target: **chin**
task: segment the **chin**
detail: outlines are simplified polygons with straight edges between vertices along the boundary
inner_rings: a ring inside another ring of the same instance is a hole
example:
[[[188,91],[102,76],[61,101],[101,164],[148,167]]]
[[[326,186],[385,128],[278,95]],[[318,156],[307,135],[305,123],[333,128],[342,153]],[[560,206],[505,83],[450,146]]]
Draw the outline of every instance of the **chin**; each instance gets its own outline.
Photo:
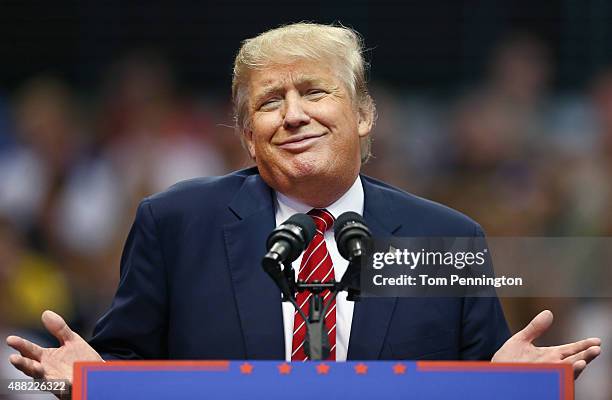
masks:
[[[297,178],[301,177],[316,176],[324,172],[324,168],[320,168],[325,164],[322,160],[312,157],[304,157],[306,158],[294,160],[292,164],[292,174]]]

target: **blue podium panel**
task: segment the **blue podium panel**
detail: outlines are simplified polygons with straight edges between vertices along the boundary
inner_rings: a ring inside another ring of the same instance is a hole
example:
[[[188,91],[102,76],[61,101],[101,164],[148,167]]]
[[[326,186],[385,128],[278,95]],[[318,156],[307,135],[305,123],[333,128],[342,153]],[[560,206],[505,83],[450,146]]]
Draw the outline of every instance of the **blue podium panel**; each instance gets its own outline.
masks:
[[[73,399],[93,400],[108,399],[255,399],[309,399],[323,395],[327,398],[366,399],[411,399],[530,400],[573,400],[573,374],[570,365],[550,364],[493,364],[486,362],[396,362],[390,361],[333,363],[323,362],[288,363],[276,361],[112,361],[105,363],[76,363],[74,372]]]

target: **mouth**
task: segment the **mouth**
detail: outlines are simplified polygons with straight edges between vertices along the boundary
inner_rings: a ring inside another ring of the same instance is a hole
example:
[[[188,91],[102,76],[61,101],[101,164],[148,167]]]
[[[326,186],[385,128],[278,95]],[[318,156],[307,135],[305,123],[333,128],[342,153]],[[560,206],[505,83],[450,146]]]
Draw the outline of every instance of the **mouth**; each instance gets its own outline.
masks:
[[[325,133],[321,133],[319,134],[298,134],[278,144],[278,147],[285,150],[293,152],[299,152],[303,151],[307,149],[313,145],[321,138],[327,134]]]

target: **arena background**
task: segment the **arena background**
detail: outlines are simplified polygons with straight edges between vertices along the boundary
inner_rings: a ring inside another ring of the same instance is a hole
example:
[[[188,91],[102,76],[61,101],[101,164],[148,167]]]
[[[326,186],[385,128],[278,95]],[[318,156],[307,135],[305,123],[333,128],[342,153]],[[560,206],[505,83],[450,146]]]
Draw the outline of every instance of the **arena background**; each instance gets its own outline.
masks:
[[[339,22],[363,34],[372,66],[369,77],[380,117],[374,130],[374,157],[364,172],[411,192],[456,208],[480,222],[489,236],[612,236],[612,3],[603,0],[567,1],[233,1],[19,1],[1,0],[0,9],[0,334],[17,333],[43,343],[54,343],[41,329],[40,312],[48,307],[64,315],[74,329],[88,338],[96,319],[107,309],[117,284],[120,253],[139,199],[192,176],[218,175],[250,165],[232,129],[230,89],[232,62],[241,40],[281,24],[306,20],[326,23]],[[612,399],[612,356],[608,348],[612,338],[612,300],[599,298],[504,299],[504,309],[513,332],[522,327],[541,309],[551,308],[557,320],[539,344],[558,344],[590,336],[603,337],[602,353],[577,382],[578,399]],[[18,376],[6,360],[0,362],[1,376]],[[11,351],[2,345],[2,361]]]

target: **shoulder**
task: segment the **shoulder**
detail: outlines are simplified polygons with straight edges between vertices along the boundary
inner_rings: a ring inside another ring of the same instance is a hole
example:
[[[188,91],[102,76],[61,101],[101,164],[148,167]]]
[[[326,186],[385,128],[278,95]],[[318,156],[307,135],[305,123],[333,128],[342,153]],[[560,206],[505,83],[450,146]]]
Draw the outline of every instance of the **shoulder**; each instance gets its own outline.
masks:
[[[194,212],[200,213],[204,210],[211,212],[222,209],[226,209],[228,204],[242,187],[245,181],[250,177],[258,174],[257,168],[239,170],[223,176],[205,177],[196,178],[178,182],[166,190],[147,197],[141,202],[141,206],[146,205],[150,207],[153,213],[159,215],[178,214],[185,215]]]
[[[404,232],[398,232],[406,235],[457,236],[484,236],[483,230],[480,225],[471,218],[464,214],[447,206],[415,195],[376,179],[362,175],[362,179],[366,193],[373,190],[379,193],[379,197],[384,197],[389,207],[389,211],[393,216],[401,221]]]

